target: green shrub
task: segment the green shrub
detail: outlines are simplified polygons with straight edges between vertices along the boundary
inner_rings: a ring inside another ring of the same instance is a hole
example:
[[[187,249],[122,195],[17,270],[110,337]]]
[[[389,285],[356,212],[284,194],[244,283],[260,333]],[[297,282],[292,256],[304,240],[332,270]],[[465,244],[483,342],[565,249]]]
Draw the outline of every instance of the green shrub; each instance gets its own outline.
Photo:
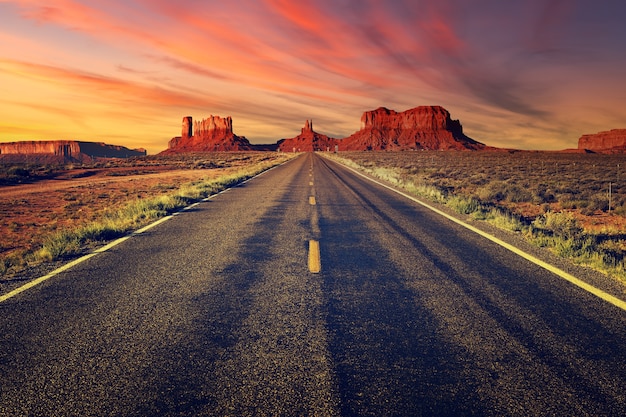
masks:
[[[506,194],[505,187],[506,189],[506,184],[502,181],[492,181],[482,187],[478,188],[477,192],[477,196],[479,200],[486,202],[495,201],[501,201],[505,200]]]
[[[577,238],[583,230],[574,216],[571,212],[547,212],[533,221],[532,225],[535,229],[539,229],[545,233],[557,236],[567,240]]]
[[[511,231],[515,232],[519,232],[524,231],[528,226],[523,222],[519,216],[510,213],[502,212],[498,211],[497,213],[490,222],[496,226],[502,229]]]
[[[454,195],[448,199],[446,204],[450,207],[457,212],[461,214],[471,214],[476,212],[481,211],[482,207],[480,203],[477,199],[470,197],[470,198]]]
[[[535,199],[532,193],[527,189],[511,183],[497,180],[498,181],[493,181],[477,189],[477,197],[482,201],[488,202],[490,201],[529,202]]]
[[[28,263],[38,263],[61,259],[79,254],[95,244],[114,239],[146,225],[155,220],[172,213],[194,202],[198,201],[260,173],[267,169],[293,157],[293,155],[282,156],[278,158],[265,158],[260,162],[243,166],[234,173],[213,179],[209,179],[183,184],[178,187],[163,187],[168,194],[147,198],[139,197],[118,209],[99,214],[93,221],[68,229],[59,230],[45,238],[38,248],[29,252],[25,251],[0,259],[0,276],[23,269]]]

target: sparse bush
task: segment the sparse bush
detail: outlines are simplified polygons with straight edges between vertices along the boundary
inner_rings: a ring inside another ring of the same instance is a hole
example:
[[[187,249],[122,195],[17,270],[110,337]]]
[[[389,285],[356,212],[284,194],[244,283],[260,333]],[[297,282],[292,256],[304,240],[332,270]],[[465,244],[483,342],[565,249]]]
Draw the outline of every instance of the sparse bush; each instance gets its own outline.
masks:
[[[17,166],[11,166],[7,171],[7,176],[14,177],[20,177],[25,178],[30,176],[30,171],[27,169],[23,167]]]
[[[496,210],[490,223],[502,229],[511,231],[516,232],[521,232],[527,228],[527,226],[520,218],[520,217],[513,214]]]
[[[481,210],[482,206],[478,200],[472,197],[468,198],[456,195],[449,198],[447,202],[447,205],[457,212],[461,214],[471,214]]]
[[[533,201],[533,196],[531,192],[527,189],[514,184],[508,184],[506,191],[506,200],[510,202],[516,202],[514,203],[525,202],[529,202]]]
[[[594,155],[518,152],[509,154],[489,153],[424,151],[420,152],[346,152],[334,156],[352,167],[372,173],[376,171],[397,174],[397,180],[386,179],[420,197],[444,204],[462,214],[469,214],[474,220],[483,220],[508,230],[520,231],[536,245],[551,248],[555,252],[612,274],[626,278],[624,262],[626,246],[599,246],[594,236],[584,230],[583,226],[570,211],[589,216],[608,211],[608,182],[612,184],[611,212],[615,215],[626,216],[626,194],[620,185],[626,176],[618,171],[623,162],[623,155]],[[530,207],[518,203],[540,204],[539,210],[529,215],[523,211]],[[613,241],[626,234],[624,230],[612,231],[606,241]]]
[[[478,188],[477,193],[477,197],[482,201],[488,202],[491,201],[528,202],[533,201],[533,195],[530,191],[515,184],[508,183],[503,181],[493,181],[482,187]]]
[[[404,188],[413,195],[420,196],[434,202],[443,203],[446,201],[446,196],[445,192],[438,188],[418,183],[409,182],[405,184]]]
[[[504,182],[500,181],[490,181],[486,186],[481,187],[477,190],[476,194],[479,200],[486,202],[493,201],[501,201],[505,200],[506,195],[505,188],[506,186]]]
[[[210,178],[174,186],[163,183],[163,187],[136,194],[126,191],[126,197],[135,199],[109,210],[94,212],[85,217],[76,209],[89,203],[89,199],[82,200],[68,193],[63,199],[66,203],[66,218],[77,219],[77,226],[70,228],[54,227],[32,244],[32,249],[17,250],[8,255],[0,256],[0,276],[13,274],[23,269],[29,264],[36,264],[47,261],[52,261],[77,255],[100,243],[122,236],[168,214],[242,181],[295,156],[291,154],[259,154],[254,156],[239,154],[219,154],[224,166],[231,168],[230,173],[216,178]],[[216,160],[216,154],[206,155],[186,155],[167,157],[147,157],[139,161],[117,161],[116,164],[125,164],[137,168],[142,164],[151,165],[167,164],[191,169],[198,161],[207,158],[211,161]],[[102,193],[92,197],[105,199],[106,193]],[[48,175],[50,170],[41,168]]]
[[[547,212],[536,219],[532,224],[534,228],[540,230],[545,234],[554,235],[568,240],[577,238],[581,234],[582,230],[578,222],[571,212]]]

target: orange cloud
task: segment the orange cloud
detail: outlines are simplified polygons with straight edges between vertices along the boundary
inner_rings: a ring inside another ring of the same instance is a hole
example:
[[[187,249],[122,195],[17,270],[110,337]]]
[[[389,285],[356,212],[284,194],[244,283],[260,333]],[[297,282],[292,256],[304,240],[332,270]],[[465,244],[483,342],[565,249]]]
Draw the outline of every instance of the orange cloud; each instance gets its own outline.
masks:
[[[553,137],[578,130],[592,131],[599,124],[615,127],[625,118],[619,104],[624,95],[620,74],[612,74],[605,68],[624,68],[619,41],[626,34],[618,13],[560,0],[509,3],[487,8],[446,0],[432,2],[369,0],[360,1],[302,0],[175,2],[168,0],[56,0],[0,0],[0,12],[8,23],[0,32],[0,80],[17,99],[3,101],[8,115],[16,114],[29,102],[34,112],[68,120],[85,115],[98,119],[98,124],[114,131],[124,110],[143,120],[150,118],[155,123],[153,132],[164,126],[176,135],[180,117],[186,113],[202,118],[203,112],[233,116],[238,126],[253,126],[265,138],[294,123],[296,131],[304,118],[325,118],[336,134],[350,134],[362,111],[382,105],[401,110],[420,104],[442,104],[476,131],[476,139],[493,138],[503,132],[529,142],[543,131]],[[584,18],[584,22],[582,31],[574,31],[573,20]],[[68,113],[53,112],[58,102]],[[568,115],[558,117],[556,108]],[[239,132],[254,137],[257,132]],[[126,117],[129,125],[138,123]],[[9,85],[19,79],[19,86]]]
[[[53,3],[37,0],[16,0],[10,2],[20,7],[22,17],[35,21],[41,24],[54,24],[61,25],[76,30],[87,32],[98,31],[104,29],[119,31],[119,26],[115,24],[112,17],[93,7],[86,6],[80,2],[71,0],[58,0]]]
[[[300,30],[304,30],[313,34],[318,38],[329,31],[323,29],[328,29],[339,23],[334,20],[333,15],[322,13],[318,4],[314,4],[305,0],[297,2],[286,0],[265,0],[265,4],[272,10],[280,15]]]
[[[96,97],[110,97],[130,102],[148,102],[154,104],[170,106],[201,106],[211,104],[208,99],[165,89],[157,86],[143,85],[116,78],[81,71],[47,65],[7,60],[0,60],[0,68],[19,76],[50,84],[61,84],[76,91],[83,93],[87,92]]]

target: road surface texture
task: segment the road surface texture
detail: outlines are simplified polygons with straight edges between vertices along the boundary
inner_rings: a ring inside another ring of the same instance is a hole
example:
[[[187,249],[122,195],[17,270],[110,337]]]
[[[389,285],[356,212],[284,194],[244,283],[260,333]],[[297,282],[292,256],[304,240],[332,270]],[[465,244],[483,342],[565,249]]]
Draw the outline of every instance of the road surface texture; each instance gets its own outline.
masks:
[[[0,415],[5,416],[431,416],[619,416],[626,410],[626,312],[602,300],[452,222],[317,155],[307,154],[212,198],[61,273],[32,288],[0,303]]]

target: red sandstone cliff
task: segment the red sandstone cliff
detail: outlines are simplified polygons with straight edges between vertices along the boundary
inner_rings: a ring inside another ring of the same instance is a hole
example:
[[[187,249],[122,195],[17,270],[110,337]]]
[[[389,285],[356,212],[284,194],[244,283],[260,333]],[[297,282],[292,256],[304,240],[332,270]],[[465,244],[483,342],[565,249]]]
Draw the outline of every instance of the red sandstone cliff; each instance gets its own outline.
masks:
[[[361,119],[361,129],[350,136],[340,141],[338,150],[415,150],[419,149],[436,150],[480,150],[487,149],[487,146],[470,138],[463,134],[462,127],[458,120],[452,120],[448,111],[441,106],[421,106],[400,113],[383,107],[364,113]]]
[[[251,150],[252,146],[246,138],[235,135],[232,129],[232,119],[230,116],[225,118],[211,115],[209,118],[194,122],[191,116],[187,116],[183,118],[181,136],[171,139],[168,144],[168,149],[160,153],[163,154],[194,152],[233,151]]]
[[[64,140],[52,140],[50,141],[24,141],[18,142],[0,143],[0,161],[7,163],[30,162],[60,163],[77,162],[88,162],[96,158],[124,158],[138,156],[145,156],[147,152],[143,149],[130,149],[122,146],[110,145],[104,143]]]
[[[278,146],[280,150],[285,152],[300,151],[319,151],[334,150],[335,145],[338,143],[338,140],[316,132],[313,129],[312,121],[307,120],[304,127],[301,130],[301,134],[293,138],[285,139],[279,141]]]
[[[578,143],[578,150],[586,150],[603,153],[626,153],[626,129],[612,129],[614,130],[600,132],[595,134],[587,134],[580,137]]]

